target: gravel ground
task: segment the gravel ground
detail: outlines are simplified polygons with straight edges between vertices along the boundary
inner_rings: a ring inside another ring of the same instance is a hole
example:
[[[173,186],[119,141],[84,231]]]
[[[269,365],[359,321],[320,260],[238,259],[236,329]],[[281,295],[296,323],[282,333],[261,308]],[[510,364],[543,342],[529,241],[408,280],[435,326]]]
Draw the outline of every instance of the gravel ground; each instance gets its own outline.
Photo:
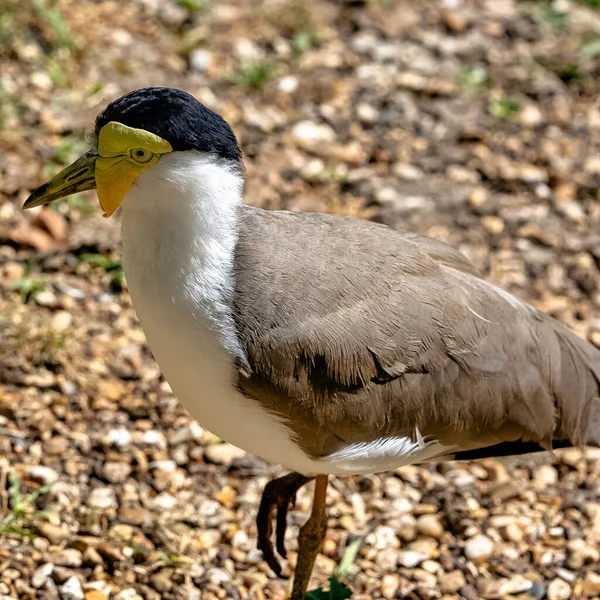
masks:
[[[281,471],[215,438],[185,414],[155,365],[130,303],[119,260],[118,221],[101,219],[93,194],[79,196],[24,214],[19,208],[31,189],[85,150],[85,131],[102,105],[129,89],[153,84],[184,87],[232,122],[247,155],[247,202],[264,207],[344,213],[431,235],[459,247],[489,279],[573,327],[600,346],[600,202],[600,107],[599,103],[600,1],[354,0],[339,1],[94,0],[3,0],[0,12],[0,599],[122,600],[286,598],[288,582],[274,578],[256,551],[254,517],[263,484]],[[600,452],[572,450],[549,455],[403,468],[384,475],[334,479],[328,498],[330,531],[315,570],[314,585],[325,585],[352,535],[364,535],[364,543],[347,582],[361,599],[592,598],[600,597]],[[290,519],[289,546],[293,551],[298,526],[308,515],[310,495],[304,490]]]

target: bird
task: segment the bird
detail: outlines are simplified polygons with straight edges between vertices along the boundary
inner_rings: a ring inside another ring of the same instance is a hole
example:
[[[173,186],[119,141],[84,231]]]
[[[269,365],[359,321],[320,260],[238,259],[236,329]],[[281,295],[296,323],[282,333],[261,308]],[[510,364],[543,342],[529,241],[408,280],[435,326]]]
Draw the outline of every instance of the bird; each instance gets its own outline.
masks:
[[[173,391],[193,418],[221,439],[285,468],[289,473],[266,484],[257,513],[257,542],[267,563],[277,575],[283,574],[279,556],[286,558],[284,539],[288,511],[301,487],[315,479],[311,515],[301,528],[291,599],[302,600],[327,528],[326,495],[329,477],[383,472],[422,462],[516,455],[570,446],[600,446],[600,350],[556,320],[483,278],[465,256],[441,241],[364,220],[325,214],[262,209],[244,203],[244,156],[231,126],[186,91],[163,86],[133,90],[108,104],[96,117],[89,151],[30,194],[23,208],[39,206],[73,193],[95,189],[105,218],[120,210],[123,266],[131,298],[150,348]]]

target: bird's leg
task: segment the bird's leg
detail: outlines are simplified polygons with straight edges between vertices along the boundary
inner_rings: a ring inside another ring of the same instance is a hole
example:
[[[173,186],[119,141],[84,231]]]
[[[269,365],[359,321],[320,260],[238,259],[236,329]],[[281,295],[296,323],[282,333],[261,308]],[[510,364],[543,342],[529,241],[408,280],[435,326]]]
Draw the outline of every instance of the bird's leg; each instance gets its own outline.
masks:
[[[303,600],[316,558],[320,550],[327,531],[326,496],[328,481],[328,475],[320,475],[316,477],[314,496],[311,515],[307,521],[300,530],[298,542],[299,546],[291,600]]]
[[[296,473],[291,473],[283,477],[271,481],[265,486],[262,496],[256,521],[258,536],[258,549],[262,551],[264,559],[278,577],[282,575],[281,565],[275,555],[271,540],[273,517],[276,510],[276,547],[279,554],[285,559],[286,553],[284,542],[284,537],[287,526],[287,515],[290,504],[294,505],[298,489],[308,482],[313,478]]]

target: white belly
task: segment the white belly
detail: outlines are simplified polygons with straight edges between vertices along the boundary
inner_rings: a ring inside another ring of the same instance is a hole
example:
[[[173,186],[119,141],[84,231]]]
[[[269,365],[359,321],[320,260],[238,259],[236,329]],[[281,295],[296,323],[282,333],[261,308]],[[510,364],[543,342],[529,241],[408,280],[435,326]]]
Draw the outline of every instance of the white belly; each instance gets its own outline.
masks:
[[[204,427],[225,441],[272,462],[300,472],[312,472],[313,461],[292,441],[287,427],[260,406],[237,391],[234,385],[233,361],[221,346],[215,333],[204,323],[191,313],[181,309],[164,307],[154,300],[149,289],[139,293],[130,289],[135,307],[150,347],[164,375],[175,394],[192,417]]]

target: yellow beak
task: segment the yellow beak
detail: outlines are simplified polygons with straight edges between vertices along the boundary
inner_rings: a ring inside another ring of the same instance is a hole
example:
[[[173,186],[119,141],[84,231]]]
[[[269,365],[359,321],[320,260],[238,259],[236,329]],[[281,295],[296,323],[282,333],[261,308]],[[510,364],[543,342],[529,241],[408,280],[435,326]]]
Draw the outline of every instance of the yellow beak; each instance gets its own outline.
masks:
[[[76,161],[61,171],[49,181],[38,188],[32,193],[24,203],[23,208],[27,209],[43,205],[55,200],[80,192],[96,188],[95,167],[97,155],[89,152],[79,157]]]

